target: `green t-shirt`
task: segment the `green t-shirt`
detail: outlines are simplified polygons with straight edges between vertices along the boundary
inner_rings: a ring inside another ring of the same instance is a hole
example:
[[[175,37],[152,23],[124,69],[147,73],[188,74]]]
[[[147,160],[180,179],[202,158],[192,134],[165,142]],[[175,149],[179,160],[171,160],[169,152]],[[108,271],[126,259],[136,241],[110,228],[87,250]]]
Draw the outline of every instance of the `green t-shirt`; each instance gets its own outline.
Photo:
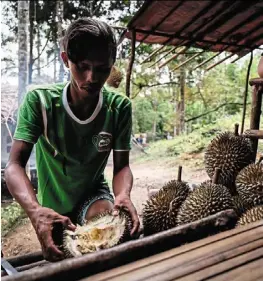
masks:
[[[131,149],[130,143],[132,122],[132,114],[131,101],[125,96],[111,92],[104,87],[101,91],[98,103],[92,115],[86,120],[79,120],[73,113],[68,105],[67,96],[67,89],[70,83],[39,87],[29,92],[28,92],[20,108],[19,113],[17,127],[15,132],[14,139],[36,144],[36,156],[38,176],[38,200],[41,205],[51,208],[60,213],[69,213],[89,188],[93,192],[98,182],[104,181],[104,171],[111,149],[118,151],[126,151]]]

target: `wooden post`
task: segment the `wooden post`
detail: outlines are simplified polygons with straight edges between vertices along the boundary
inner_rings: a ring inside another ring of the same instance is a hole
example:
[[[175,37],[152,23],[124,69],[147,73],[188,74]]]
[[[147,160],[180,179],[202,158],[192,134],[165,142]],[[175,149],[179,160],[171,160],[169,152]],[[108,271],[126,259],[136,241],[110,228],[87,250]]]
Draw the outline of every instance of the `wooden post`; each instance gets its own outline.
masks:
[[[220,168],[216,168],[215,171],[214,175],[213,176],[212,183],[214,184],[218,184],[219,178],[221,171],[221,169]]]
[[[136,31],[134,30],[132,30],[132,38],[131,55],[127,71],[126,82],[126,93],[127,97],[130,97],[130,84],[133,65],[135,57],[135,51],[136,35]]]
[[[177,181],[180,182],[181,182],[182,174],[182,166],[179,166],[178,169],[178,174]]]
[[[258,130],[260,127],[260,118],[262,105],[263,85],[263,78],[259,78],[255,79],[251,79],[249,83],[251,87],[253,85],[252,102],[251,110],[250,123],[250,129],[253,130]],[[256,137],[255,139],[251,139],[253,151],[253,159],[256,160],[256,157],[258,145],[258,140]]]
[[[239,124],[237,123],[235,124],[234,135],[237,136],[238,136]]]

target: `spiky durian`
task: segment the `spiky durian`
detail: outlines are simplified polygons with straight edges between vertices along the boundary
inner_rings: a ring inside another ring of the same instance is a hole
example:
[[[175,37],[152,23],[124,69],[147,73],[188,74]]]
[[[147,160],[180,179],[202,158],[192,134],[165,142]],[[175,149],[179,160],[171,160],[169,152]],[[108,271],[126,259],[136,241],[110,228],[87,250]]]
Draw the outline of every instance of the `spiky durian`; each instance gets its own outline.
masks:
[[[144,234],[149,235],[175,227],[177,224],[176,216],[179,208],[182,203],[186,198],[190,190],[189,186],[186,182],[182,182],[181,179],[182,168],[183,167],[179,166],[177,180],[170,181],[163,186],[158,192],[151,196],[144,206],[143,211],[143,220]]]
[[[241,197],[239,196],[241,195],[236,195],[232,197],[234,208],[235,211],[238,217],[239,217],[250,208],[254,206],[250,203],[246,201],[243,201]]]
[[[125,210],[120,210],[119,215],[116,216],[112,214],[112,211],[104,212],[96,216],[89,220],[82,226],[77,225],[76,231],[64,230],[63,235],[63,249],[67,257],[74,257],[79,256],[97,251],[104,249],[107,249],[126,241],[130,239],[130,233],[132,226],[132,221],[130,216]]]
[[[260,206],[256,206],[246,211],[240,218],[237,223],[237,226],[241,226],[247,224],[263,219],[263,205],[258,205]]]
[[[240,196],[244,202],[247,202],[253,204],[253,206],[259,205],[263,204],[263,164],[259,163],[255,164],[253,163],[241,170],[236,179],[236,185],[237,191]]]
[[[189,192],[189,185],[185,182],[179,182],[175,180],[172,180],[165,185],[155,194],[148,200],[144,206],[143,211],[143,220],[144,234],[149,235],[175,227],[177,224],[176,216],[179,208],[182,203],[186,198]]]
[[[233,204],[231,195],[228,189],[224,186],[220,184],[215,184],[207,181],[207,182],[201,184],[192,191],[188,196],[179,209],[177,219],[178,225],[186,224],[206,217],[214,214],[221,211],[229,209],[233,209]]]
[[[253,162],[252,149],[251,144],[249,140],[243,136],[239,136],[237,132],[238,128],[235,133],[228,132],[222,133],[212,140],[207,149],[205,153],[205,168],[208,175],[212,177],[214,173],[216,168],[220,168],[221,170],[220,178],[218,183],[228,187],[233,195],[235,195],[235,180],[237,175],[242,169],[248,165]]]
[[[110,74],[107,80],[107,84],[112,87],[117,88],[119,87],[119,85],[121,82],[123,78],[122,72],[115,66],[113,66],[111,70]]]

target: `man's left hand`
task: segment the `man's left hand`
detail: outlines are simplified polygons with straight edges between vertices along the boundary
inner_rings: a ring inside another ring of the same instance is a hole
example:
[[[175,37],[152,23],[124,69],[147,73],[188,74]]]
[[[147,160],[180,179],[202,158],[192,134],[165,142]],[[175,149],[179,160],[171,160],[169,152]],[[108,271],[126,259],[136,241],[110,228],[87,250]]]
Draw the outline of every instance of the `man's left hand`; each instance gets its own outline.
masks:
[[[140,224],[137,212],[129,196],[121,194],[115,197],[114,207],[114,211],[113,214],[117,215],[118,213],[119,208],[123,208],[127,210],[130,214],[133,222],[133,227],[131,231],[131,236],[135,235],[138,232]]]

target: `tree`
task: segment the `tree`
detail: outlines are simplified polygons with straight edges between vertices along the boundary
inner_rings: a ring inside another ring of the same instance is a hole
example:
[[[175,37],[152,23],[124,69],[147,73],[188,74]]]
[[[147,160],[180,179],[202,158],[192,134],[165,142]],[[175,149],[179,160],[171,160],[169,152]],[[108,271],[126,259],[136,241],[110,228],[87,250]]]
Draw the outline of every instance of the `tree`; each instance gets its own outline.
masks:
[[[28,34],[29,12],[29,1],[18,1],[18,43],[19,47],[18,52],[18,68],[19,72],[18,79],[18,100],[19,104],[20,104],[26,91],[28,75],[28,58],[27,54],[28,50],[27,46]]]
[[[56,5],[57,19],[57,24],[58,36],[59,42],[63,36],[63,29],[62,25],[64,18],[64,1],[59,0]],[[61,51],[61,47],[59,43],[58,46],[58,52],[59,64],[60,68],[59,69],[59,82],[62,82],[64,77],[64,64],[60,56]]]

